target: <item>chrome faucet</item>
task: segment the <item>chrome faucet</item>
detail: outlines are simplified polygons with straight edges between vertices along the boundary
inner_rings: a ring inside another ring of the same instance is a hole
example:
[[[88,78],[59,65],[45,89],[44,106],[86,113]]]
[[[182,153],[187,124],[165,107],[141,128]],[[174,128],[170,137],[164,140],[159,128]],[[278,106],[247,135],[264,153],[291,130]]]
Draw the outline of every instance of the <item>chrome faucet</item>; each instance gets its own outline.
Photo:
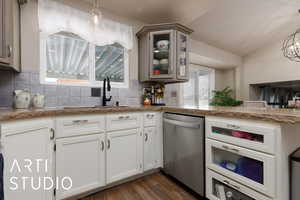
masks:
[[[106,96],[106,82],[107,84],[107,91],[110,92],[111,90],[110,80],[109,77],[106,77],[103,82],[103,89],[102,102],[102,106],[107,106],[107,102],[111,101],[112,100],[112,96],[111,95],[108,99]]]

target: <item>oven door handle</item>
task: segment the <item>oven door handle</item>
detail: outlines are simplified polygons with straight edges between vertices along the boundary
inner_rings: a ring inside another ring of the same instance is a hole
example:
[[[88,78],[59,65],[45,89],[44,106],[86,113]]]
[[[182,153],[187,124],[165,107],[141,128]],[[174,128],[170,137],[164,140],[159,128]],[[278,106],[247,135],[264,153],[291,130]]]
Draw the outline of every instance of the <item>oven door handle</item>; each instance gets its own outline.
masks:
[[[191,128],[196,129],[200,128],[200,123],[191,123],[185,122],[174,120],[164,118],[164,122],[174,125],[187,128]]]

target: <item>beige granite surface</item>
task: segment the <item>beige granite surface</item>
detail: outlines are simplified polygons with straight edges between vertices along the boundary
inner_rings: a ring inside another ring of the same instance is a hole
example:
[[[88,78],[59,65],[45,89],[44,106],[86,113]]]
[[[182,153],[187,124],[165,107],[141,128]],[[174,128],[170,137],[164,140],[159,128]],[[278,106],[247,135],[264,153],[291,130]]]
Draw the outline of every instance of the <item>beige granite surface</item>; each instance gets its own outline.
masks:
[[[44,117],[53,117],[70,115],[91,114],[119,113],[126,112],[134,112],[157,111],[172,112],[184,114],[188,114],[206,116],[216,116],[233,118],[246,119],[257,120],[280,123],[292,123],[290,124],[300,123],[300,111],[296,110],[282,109],[260,108],[231,107],[210,107],[212,106],[204,107],[180,107],[176,106],[172,107],[141,106],[135,107],[78,107],[63,109],[65,108],[58,108],[38,109],[26,110],[0,109],[0,122],[17,120],[37,118]]]

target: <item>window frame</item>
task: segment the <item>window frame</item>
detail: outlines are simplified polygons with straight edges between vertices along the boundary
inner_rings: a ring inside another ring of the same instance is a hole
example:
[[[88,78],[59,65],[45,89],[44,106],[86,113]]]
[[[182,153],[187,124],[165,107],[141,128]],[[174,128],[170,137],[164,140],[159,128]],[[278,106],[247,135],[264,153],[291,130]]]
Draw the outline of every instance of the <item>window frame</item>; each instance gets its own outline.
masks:
[[[210,78],[209,87],[210,87],[209,96],[209,100],[210,102],[213,96],[213,92],[215,89],[215,69],[196,64],[190,64],[190,70],[193,71],[191,70],[197,71],[197,74],[200,71],[206,72],[209,74]],[[178,101],[179,105],[184,106],[184,86],[183,84],[179,84],[178,91],[179,95],[180,93]],[[197,103],[198,104],[194,106],[199,106],[199,99],[196,95]],[[198,79],[197,82],[199,81]]]
[[[95,68],[95,49],[97,45],[93,44],[89,42],[89,78],[86,83],[82,82],[82,83],[69,82],[71,83],[63,82],[65,83],[52,82],[46,81],[47,75],[47,63],[46,46],[49,35],[41,32],[40,33],[40,83],[44,85],[70,86],[90,87],[99,88],[103,87],[103,81],[96,81],[95,72],[96,72]],[[129,88],[129,56],[130,50],[124,48],[124,82],[112,82],[111,80],[111,87],[114,88]]]

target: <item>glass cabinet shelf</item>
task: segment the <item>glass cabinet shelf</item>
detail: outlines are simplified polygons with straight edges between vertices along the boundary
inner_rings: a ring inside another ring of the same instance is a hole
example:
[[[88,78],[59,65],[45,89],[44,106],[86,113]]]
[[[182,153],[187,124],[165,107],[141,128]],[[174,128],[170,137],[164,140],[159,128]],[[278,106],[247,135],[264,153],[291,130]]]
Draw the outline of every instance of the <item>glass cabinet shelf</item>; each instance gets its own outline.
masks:
[[[213,163],[223,168],[239,175],[250,179],[258,183],[263,184],[264,184],[264,173],[263,171],[264,167],[264,163],[261,161],[257,160],[228,151],[221,149],[213,147],[212,149]],[[224,148],[226,148],[225,145]]]
[[[142,82],[154,82],[152,81],[167,83],[185,82],[189,80],[189,54],[190,50],[189,41],[190,35],[193,31],[186,27],[177,23],[173,24],[163,24],[149,25],[145,26],[136,34],[139,39],[139,80]]]

